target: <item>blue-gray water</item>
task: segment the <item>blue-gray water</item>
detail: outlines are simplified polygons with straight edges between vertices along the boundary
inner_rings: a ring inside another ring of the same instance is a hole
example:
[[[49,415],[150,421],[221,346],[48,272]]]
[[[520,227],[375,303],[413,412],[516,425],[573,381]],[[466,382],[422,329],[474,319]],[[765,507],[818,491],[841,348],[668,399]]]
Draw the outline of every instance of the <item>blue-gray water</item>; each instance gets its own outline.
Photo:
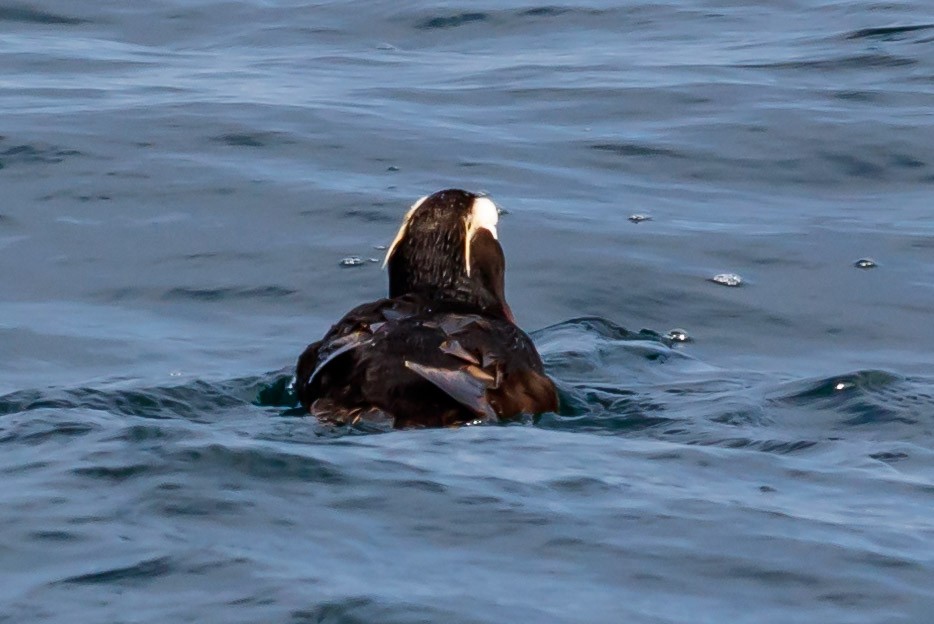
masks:
[[[0,0],[0,622],[196,622],[929,623],[934,602],[934,12],[928,0],[672,0],[668,2],[393,2]],[[511,426],[380,433],[329,431],[289,410],[286,383],[296,355],[348,309],[384,293],[386,277],[375,262],[407,206],[420,195],[451,185],[489,192],[507,212],[499,226],[508,261],[508,297],[521,324],[531,331],[563,393],[562,413]],[[717,273],[739,273],[746,284],[732,289],[707,280]],[[672,345],[658,336],[683,327],[694,341]],[[340,268],[342,257],[363,257],[363,267]],[[864,256],[877,261],[874,270],[853,267]]]

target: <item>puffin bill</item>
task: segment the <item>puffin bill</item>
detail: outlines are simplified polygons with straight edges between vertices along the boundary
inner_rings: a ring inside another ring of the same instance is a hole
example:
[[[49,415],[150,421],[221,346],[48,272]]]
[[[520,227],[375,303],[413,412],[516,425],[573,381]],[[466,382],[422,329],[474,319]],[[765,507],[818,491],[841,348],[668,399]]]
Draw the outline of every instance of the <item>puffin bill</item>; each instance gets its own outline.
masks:
[[[490,198],[458,189],[447,189],[419,199],[407,212],[395,237],[388,248],[383,266],[389,270],[389,297],[353,308],[318,341],[308,346],[297,361],[295,388],[303,408],[320,420],[342,424],[379,423],[399,428],[452,426],[476,422],[495,422],[558,409],[558,395],[529,336],[517,326],[505,298],[505,257],[497,236],[498,210]]]

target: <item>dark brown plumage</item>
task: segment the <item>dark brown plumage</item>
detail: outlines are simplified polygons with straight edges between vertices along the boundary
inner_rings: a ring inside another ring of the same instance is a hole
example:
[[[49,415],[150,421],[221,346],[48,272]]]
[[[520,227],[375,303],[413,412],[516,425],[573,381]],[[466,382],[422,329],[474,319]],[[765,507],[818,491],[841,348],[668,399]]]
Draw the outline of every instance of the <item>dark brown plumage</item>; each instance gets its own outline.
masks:
[[[496,235],[496,208],[490,200],[462,190],[445,190],[419,200],[407,215],[385,258],[389,273],[389,298],[356,307],[330,329],[321,341],[309,345],[298,361],[295,387],[302,405],[314,416],[336,422],[379,421],[397,427],[454,425],[477,421],[492,421],[557,410],[557,395],[552,381],[545,375],[540,358],[529,336],[516,326],[504,295],[505,259]]]

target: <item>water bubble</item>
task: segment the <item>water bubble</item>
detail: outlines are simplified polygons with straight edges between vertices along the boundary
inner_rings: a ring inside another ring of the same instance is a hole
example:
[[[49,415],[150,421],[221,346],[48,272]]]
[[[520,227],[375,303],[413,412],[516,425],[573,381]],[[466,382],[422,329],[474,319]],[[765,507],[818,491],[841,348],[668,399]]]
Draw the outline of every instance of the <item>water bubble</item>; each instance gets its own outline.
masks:
[[[633,214],[628,217],[628,220],[634,223],[639,223],[644,221],[648,221],[652,220],[652,216],[645,214]]]
[[[718,274],[708,280],[721,285],[731,287],[740,287],[743,283],[743,279],[738,274],[732,273],[724,273]]]
[[[867,257],[868,258],[861,258],[854,263],[854,267],[862,269],[871,269],[877,267],[877,263],[872,259]]]
[[[342,259],[339,263],[341,267],[354,267],[363,265],[364,261],[360,257],[356,256],[349,256]]]
[[[692,339],[688,334],[686,330],[679,328],[675,328],[668,331],[665,337],[673,342],[690,342]]]

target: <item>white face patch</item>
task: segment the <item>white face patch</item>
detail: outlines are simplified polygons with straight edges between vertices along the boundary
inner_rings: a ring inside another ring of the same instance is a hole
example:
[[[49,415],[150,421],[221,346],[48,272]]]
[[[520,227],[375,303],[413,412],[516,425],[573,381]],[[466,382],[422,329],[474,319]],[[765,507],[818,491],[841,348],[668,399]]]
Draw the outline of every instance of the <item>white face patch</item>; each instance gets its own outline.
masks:
[[[410,221],[418,207],[429,197],[426,195],[417,200],[411,207],[406,214],[400,227],[397,234],[388,248],[382,264],[382,268],[385,268],[390,258],[398,245],[403,239],[406,233]]]
[[[485,197],[480,197],[474,200],[471,215],[471,219],[474,225],[474,230],[482,228],[490,231],[494,238],[497,239],[498,210],[495,204],[489,199]]]
[[[494,239],[498,240],[497,226],[498,220],[498,210],[495,204],[489,199],[485,197],[479,197],[474,200],[471,211],[466,220],[465,253],[466,272],[469,277],[470,273],[470,252],[472,237],[481,229],[485,229],[490,232]]]

